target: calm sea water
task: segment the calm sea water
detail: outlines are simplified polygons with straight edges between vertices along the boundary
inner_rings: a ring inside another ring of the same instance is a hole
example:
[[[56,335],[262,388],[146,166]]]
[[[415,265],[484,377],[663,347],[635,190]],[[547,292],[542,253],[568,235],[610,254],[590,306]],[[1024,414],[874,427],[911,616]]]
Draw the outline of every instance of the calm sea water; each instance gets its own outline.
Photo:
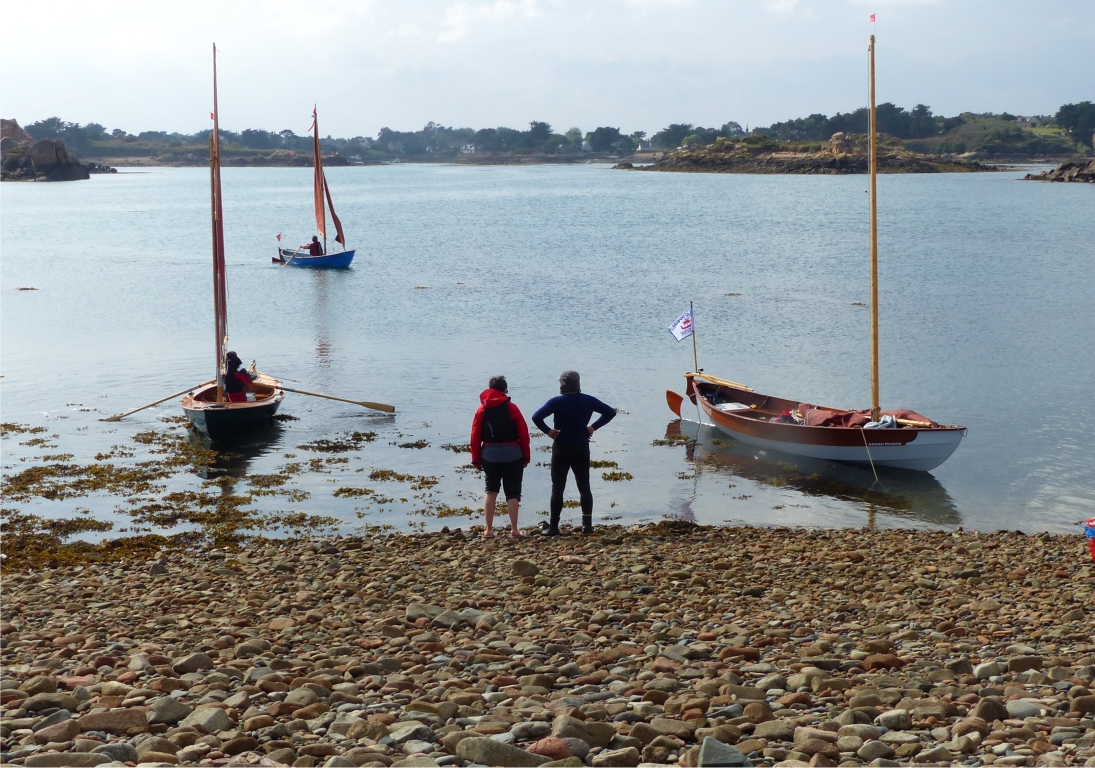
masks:
[[[877,484],[869,470],[764,454],[705,432],[695,446],[651,444],[680,428],[665,405],[665,389],[683,390],[682,373],[692,367],[692,344],[675,342],[665,329],[694,300],[701,367],[768,393],[850,408],[870,405],[866,178],[630,173],[599,166],[467,167],[400,165],[327,169],[336,204],[357,257],[351,271],[311,271],[270,264],[279,231],[292,246],[311,236],[310,169],[226,169],[224,173],[231,349],[300,387],[397,405],[395,418],[336,403],[288,394],[282,412],[297,417],[255,437],[223,469],[241,480],[317,456],[296,446],[355,430],[375,430],[379,437],[325,470],[293,476],[307,500],[257,498],[257,507],[337,516],[343,528],[469,525],[470,518],[436,519],[430,509],[480,505],[480,479],[462,468],[469,456],[440,447],[465,442],[478,394],[492,374],[507,374],[514,400],[528,416],[556,391],[561,370],[579,369],[585,390],[622,409],[616,421],[596,436],[594,456],[617,462],[632,480],[594,482],[598,517],[630,522],[682,515],[704,522],[807,525],[954,526],[1078,532],[1077,521],[1095,515],[1095,253],[1095,191],[1085,185],[1023,183],[1016,173],[888,176],[880,178],[881,386],[883,407],[910,407],[939,421],[966,424],[970,433],[951,460],[929,475],[884,474]],[[69,184],[4,184],[1,192],[2,420],[49,429],[49,445],[25,445],[28,436],[9,436],[1,442],[6,477],[61,452],[84,464],[115,445],[131,445],[132,436],[181,413],[176,399],[114,425],[97,420],[209,379],[213,368],[208,172],[202,169],[146,169]],[[96,496],[7,506],[46,516],[65,516],[80,508],[125,527],[119,498]],[[549,490],[546,453],[537,452],[526,475],[523,523],[541,520]],[[439,478],[430,495],[366,477],[376,468]],[[391,500],[381,504],[332,495],[341,486],[372,488]],[[184,472],[167,483],[171,490],[201,487],[202,479]],[[399,448],[423,439],[428,448]]]

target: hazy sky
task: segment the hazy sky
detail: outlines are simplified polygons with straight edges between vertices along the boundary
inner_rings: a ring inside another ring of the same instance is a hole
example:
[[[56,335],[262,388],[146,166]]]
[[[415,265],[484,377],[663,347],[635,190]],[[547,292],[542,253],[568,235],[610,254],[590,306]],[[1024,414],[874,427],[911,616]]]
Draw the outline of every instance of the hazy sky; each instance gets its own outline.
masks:
[[[752,0],[326,0],[251,2],[82,2],[16,3],[4,7],[5,41],[0,53],[0,113],[24,124],[55,115],[76,123],[98,122],[111,129],[195,132],[209,126],[211,42],[218,43],[222,127],[307,130],[312,103],[319,102],[322,135],[375,135],[382,126],[413,131],[431,120],[449,126],[524,128],[530,120],[545,120],[560,132],[576,125],[587,131],[601,125],[653,132],[674,121],[717,126],[731,119],[752,126],[820,112],[848,111],[866,104],[866,51],[870,12],[878,13],[878,99],[910,108],[920,102],[947,116],[968,110],[1026,114],[1053,113],[1063,103],[1095,99],[1095,3],[1088,0]]]

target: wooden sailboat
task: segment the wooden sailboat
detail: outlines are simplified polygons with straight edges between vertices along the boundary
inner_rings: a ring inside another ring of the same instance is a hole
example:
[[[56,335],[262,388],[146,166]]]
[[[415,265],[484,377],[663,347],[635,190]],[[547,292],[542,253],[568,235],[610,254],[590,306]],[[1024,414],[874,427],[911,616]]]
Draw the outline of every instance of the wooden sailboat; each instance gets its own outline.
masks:
[[[314,159],[314,202],[317,232],[323,239],[323,255],[312,255],[299,248],[295,250],[278,248],[278,257],[271,259],[276,263],[305,267],[345,268],[350,266],[355,254],[355,250],[343,250],[333,254],[327,252],[326,218],[325,202],[330,209],[331,217],[336,229],[335,241],[345,248],[345,237],[341,223],[334,209],[330,191],[322,166],[317,112],[314,107],[312,124]]]
[[[286,394],[278,381],[272,380],[257,382],[252,386],[253,402],[228,402],[225,393],[227,325],[227,296],[220,166],[219,115],[217,98],[216,49],[214,44],[213,53],[213,129],[210,141],[211,197],[216,371],[215,381],[196,387],[183,397],[181,405],[190,423],[201,433],[213,439],[231,438],[251,427],[271,421]]]
[[[686,374],[686,395],[716,428],[743,443],[800,456],[877,466],[926,471],[939,466],[953,453],[966,433],[966,427],[940,424],[909,410],[881,411],[879,394],[878,339],[877,210],[877,143],[874,63],[875,37],[870,37],[870,208],[872,343],[872,406],[870,410],[854,411],[818,406],[800,401],[761,394],[744,385],[705,374],[698,370]],[[669,390],[666,394],[669,406],[679,417],[684,397]]]

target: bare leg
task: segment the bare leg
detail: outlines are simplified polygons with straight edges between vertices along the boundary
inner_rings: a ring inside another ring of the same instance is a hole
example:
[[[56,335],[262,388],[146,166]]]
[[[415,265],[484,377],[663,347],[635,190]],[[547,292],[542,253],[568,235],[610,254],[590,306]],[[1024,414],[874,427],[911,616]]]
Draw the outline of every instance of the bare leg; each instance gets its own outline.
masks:
[[[496,508],[497,492],[486,493],[484,506],[485,516],[485,530],[484,537],[490,537],[493,533],[493,524]]]
[[[520,503],[519,499],[508,499],[506,503],[510,520],[511,536],[517,538],[523,536],[518,528],[518,520]]]

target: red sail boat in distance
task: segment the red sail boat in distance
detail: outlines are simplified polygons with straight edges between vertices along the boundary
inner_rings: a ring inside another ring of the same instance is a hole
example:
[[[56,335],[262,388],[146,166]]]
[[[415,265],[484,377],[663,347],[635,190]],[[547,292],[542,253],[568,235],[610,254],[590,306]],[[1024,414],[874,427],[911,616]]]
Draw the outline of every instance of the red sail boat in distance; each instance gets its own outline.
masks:
[[[314,170],[314,204],[316,220],[316,229],[323,242],[323,255],[311,254],[305,250],[307,246],[302,246],[295,250],[278,248],[278,256],[271,260],[276,263],[305,267],[345,268],[350,266],[355,254],[355,250],[343,250],[333,254],[327,252],[326,207],[330,207],[330,212],[336,231],[335,241],[345,248],[345,237],[341,223],[335,211],[329,188],[322,165],[317,111],[315,107],[312,114],[313,120],[310,130],[313,134]]]
[[[940,424],[909,410],[881,411],[879,397],[878,346],[877,213],[877,144],[874,65],[875,37],[871,34],[869,52],[870,223],[872,326],[872,409],[851,411],[814,405],[802,401],[760,394],[747,386],[708,375],[698,370],[686,374],[686,395],[718,430],[743,443],[795,455],[851,463],[924,471],[936,468],[953,453],[966,433],[966,427]],[[680,417],[684,397],[668,390],[666,396],[670,409]]]
[[[254,383],[250,388],[255,400],[244,402],[228,402],[225,394],[227,326],[227,296],[220,164],[219,115],[217,96],[216,45],[213,46],[213,128],[210,141],[211,196],[216,377],[214,381],[191,390],[182,398],[181,405],[193,427],[211,439],[225,439],[234,437],[248,428],[271,421],[286,395],[279,382],[269,379]]]

